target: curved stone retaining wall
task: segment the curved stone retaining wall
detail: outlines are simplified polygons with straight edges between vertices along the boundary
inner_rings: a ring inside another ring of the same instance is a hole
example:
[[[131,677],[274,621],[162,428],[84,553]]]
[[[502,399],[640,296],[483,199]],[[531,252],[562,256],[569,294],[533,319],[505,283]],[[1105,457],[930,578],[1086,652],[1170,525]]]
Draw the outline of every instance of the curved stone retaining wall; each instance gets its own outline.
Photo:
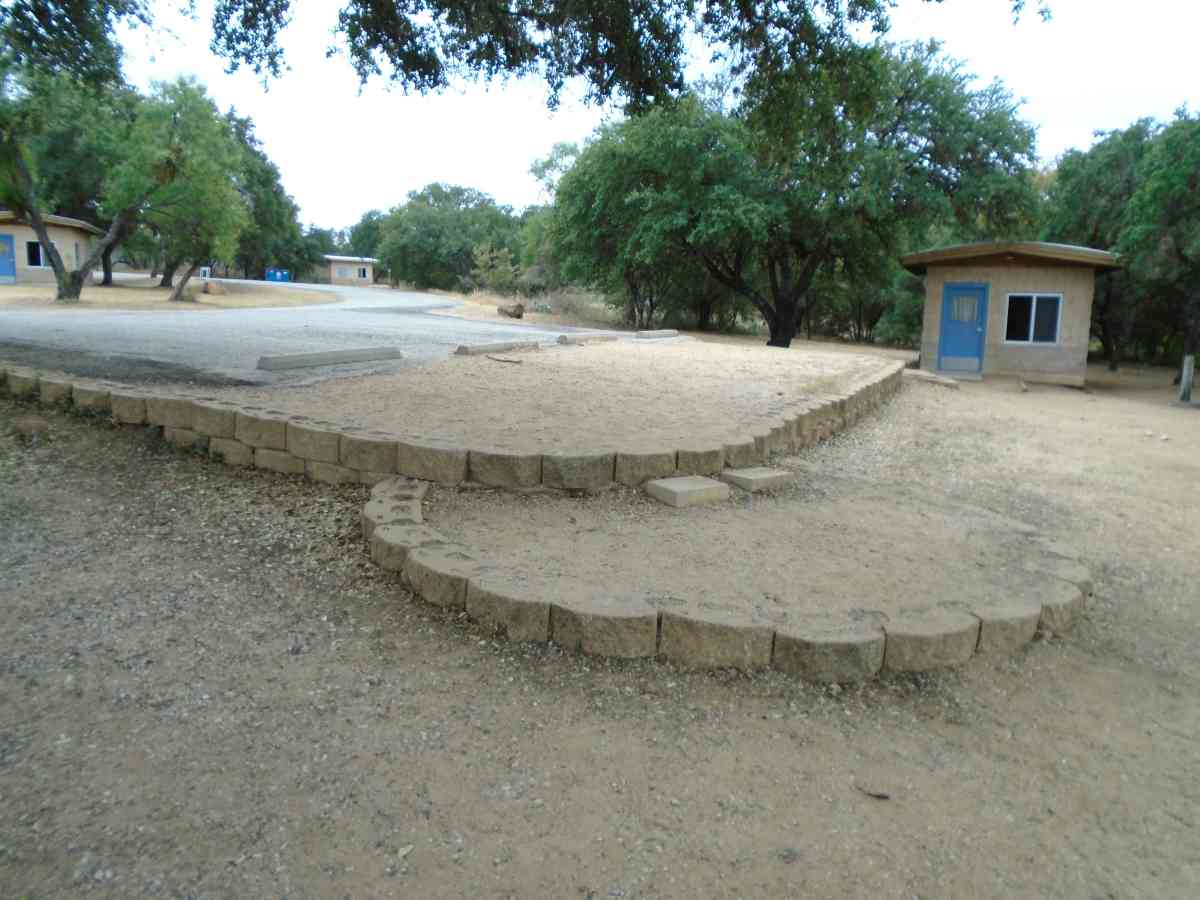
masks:
[[[98,414],[109,414],[117,424],[160,427],[166,440],[181,447],[203,450],[231,465],[250,466],[288,474],[303,474],[320,483],[374,483],[397,474],[448,485],[471,481],[489,486],[515,490],[543,488],[572,491],[600,491],[616,483],[637,487],[647,480],[675,475],[710,475],[765,462],[771,452],[801,449],[831,435],[883,403],[900,387],[903,364],[890,362],[871,377],[852,382],[845,394],[819,394],[797,400],[792,412],[730,443],[632,451],[586,450],[570,453],[515,453],[483,447],[469,448],[434,439],[396,435],[208,398],[194,398],[148,389],[42,373],[23,367],[0,365],[0,378],[12,395]]]
[[[963,664],[977,653],[1010,653],[1031,640],[1039,629],[1059,633],[1074,625],[1092,588],[1088,569],[1047,541],[1034,591],[1002,603],[911,608],[893,616],[871,611],[842,617],[820,614],[780,627],[709,614],[685,615],[659,609],[644,596],[591,595],[563,589],[552,600],[531,594],[468,547],[457,544],[424,523],[421,506],[429,482],[456,483],[469,479],[498,487],[596,490],[614,482],[631,485],[672,474],[715,474],[724,466],[743,467],[765,461],[771,452],[804,448],[841,430],[889,398],[901,385],[901,363],[853,385],[847,394],[805,399],[794,415],[732,444],[643,453],[513,454],[469,450],[353,428],[215,400],[186,398],[106,383],[41,374],[25,368],[0,366],[0,382],[12,396],[111,417],[117,424],[160,426],[165,439],[181,447],[204,449],[227,464],[256,467],[330,483],[373,484],[371,499],[362,510],[362,530],[375,563],[398,574],[428,603],[459,609],[513,640],[554,641],[573,651],[620,658],[659,657],[686,668],[775,668],[814,680],[846,682],[870,678],[882,671],[920,671]]]

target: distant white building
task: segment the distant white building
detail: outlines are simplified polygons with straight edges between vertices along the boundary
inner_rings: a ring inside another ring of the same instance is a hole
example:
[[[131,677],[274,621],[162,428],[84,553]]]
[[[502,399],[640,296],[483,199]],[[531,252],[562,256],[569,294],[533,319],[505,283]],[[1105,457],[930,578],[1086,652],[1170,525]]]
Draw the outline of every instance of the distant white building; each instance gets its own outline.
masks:
[[[324,259],[329,263],[330,271],[330,283],[336,285],[371,285],[374,281],[373,268],[380,261],[374,258],[331,255],[325,255]]]

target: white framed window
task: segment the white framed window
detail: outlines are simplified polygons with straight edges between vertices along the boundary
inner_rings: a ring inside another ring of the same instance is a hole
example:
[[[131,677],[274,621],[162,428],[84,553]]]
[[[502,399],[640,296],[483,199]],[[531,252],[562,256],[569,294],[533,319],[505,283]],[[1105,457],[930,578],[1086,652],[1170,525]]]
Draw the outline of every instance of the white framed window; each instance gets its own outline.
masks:
[[[43,259],[42,248],[39,242],[35,241],[26,242],[26,253],[27,265],[30,267],[44,267]]]
[[[1007,296],[1005,330],[1005,343],[1023,345],[1055,345],[1059,343],[1063,302],[1062,294],[1031,293],[1012,293]]]
[[[349,271],[348,267],[340,266],[342,267],[337,267],[336,273],[338,278],[345,278],[349,277]]]
[[[367,273],[367,269],[364,267],[360,267],[358,270],[358,279],[365,279],[368,277]]]

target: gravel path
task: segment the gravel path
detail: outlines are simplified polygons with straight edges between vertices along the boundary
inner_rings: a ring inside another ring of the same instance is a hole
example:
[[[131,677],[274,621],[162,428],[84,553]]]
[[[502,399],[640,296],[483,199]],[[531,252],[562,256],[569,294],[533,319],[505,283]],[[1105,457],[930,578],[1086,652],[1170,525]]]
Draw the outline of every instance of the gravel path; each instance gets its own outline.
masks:
[[[164,449],[137,435],[52,416],[50,437],[28,445],[6,435],[18,409],[0,402],[0,897],[36,898],[655,897],[1050,897],[1193,898],[1200,873],[1196,838],[1200,751],[1197,523],[1196,417],[1134,398],[1038,390],[971,414],[970,393],[909,386],[892,408],[925,421],[912,445],[899,446],[886,417],[814,453],[804,465],[828,479],[829,493],[891,505],[926,497],[935,516],[958,504],[1071,535],[1096,565],[1099,596],[1070,640],[1037,643],[1018,659],[976,660],[958,673],[882,680],[851,690],[812,687],[780,675],[681,674],[659,663],[616,664],[560,655],[554,648],[496,643],[464,621],[412,602],[403,588],[369,565],[356,531],[361,489],[332,490],[262,473],[239,473]],[[1059,451],[1061,462],[1014,480],[1008,434],[1017,428],[1021,442]]]

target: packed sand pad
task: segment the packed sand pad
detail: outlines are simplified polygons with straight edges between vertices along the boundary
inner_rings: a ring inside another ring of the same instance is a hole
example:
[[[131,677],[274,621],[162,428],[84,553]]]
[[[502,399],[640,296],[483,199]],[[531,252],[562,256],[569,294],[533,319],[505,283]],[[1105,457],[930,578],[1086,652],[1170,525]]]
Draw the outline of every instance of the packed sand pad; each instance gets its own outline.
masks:
[[[807,396],[845,391],[852,383],[880,372],[890,363],[872,356],[835,353],[786,352],[762,347],[741,347],[682,340],[655,344],[627,341],[577,347],[554,347],[520,355],[517,365],[482,357],[458,357],[392,374],[335,380],[293,388],[238,388],[223,393],[224,398],[312,417],[352,423],[401,435],[443,439],[456,445],[510,451],[674,449],[740,439],[783,416]]]
[[[973,506],[955,504],[942,509],[881,503],[879,498],[841,490],[836,496],[807,480],[799,457],[786,462],[799,470],[796,484],[769,494],[751,496],[737,490],[723,503],[686,509],[664,507],[636,491],[622,489],[600,497],[518,496],[493,492],[438,490],[428,506],[427,522],[455,542],[468,545],[497,568],[498,577],[523,583],[522,594],[554,602],[575,595],[639,596],[658,610],[686,616],[726,615],[763,625],[784,626],[824,613],[859,618],[949,604],[975,608],[1037,595],[1060,560],[1046,549],[1029,527]]]

